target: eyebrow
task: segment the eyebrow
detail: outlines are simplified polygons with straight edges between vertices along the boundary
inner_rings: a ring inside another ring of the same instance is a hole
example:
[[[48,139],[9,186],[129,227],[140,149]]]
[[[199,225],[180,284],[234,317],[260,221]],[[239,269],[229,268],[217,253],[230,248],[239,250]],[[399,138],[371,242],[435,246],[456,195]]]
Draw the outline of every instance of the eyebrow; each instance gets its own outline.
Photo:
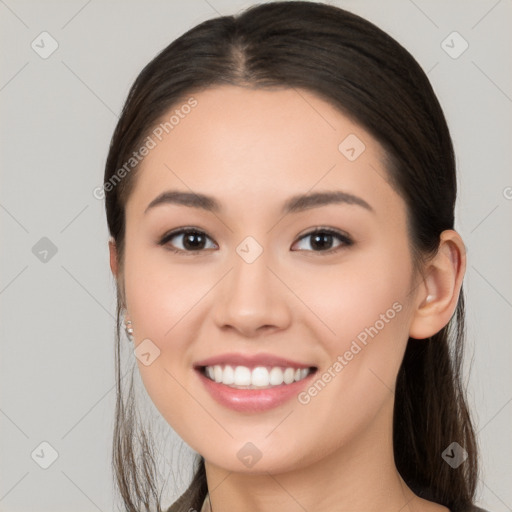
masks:
[[[313,208],[335,204],[343,204],[356,205],[364,208],[374,213],[374,210],[366,201],[359,197],[349,193],[341,191],[324,191],[293,196],[286,201],[283,206],[281,212],[283,215],[302,211]],[[216,213],[221,211],[220,203],[213,197],[198,193],[189,192],[174,190],[169,190],[161,194],[151,201],[146,208],[144,213],[157,206],[167,204],[176,204],[190,207],[197,208]]]

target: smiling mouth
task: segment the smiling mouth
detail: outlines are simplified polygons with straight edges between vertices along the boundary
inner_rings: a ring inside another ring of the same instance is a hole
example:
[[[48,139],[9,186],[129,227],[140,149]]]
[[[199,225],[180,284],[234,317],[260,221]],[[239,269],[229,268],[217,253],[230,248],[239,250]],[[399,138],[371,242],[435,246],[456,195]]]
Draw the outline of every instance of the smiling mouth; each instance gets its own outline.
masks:
[[[226,365],[201,366],[196,369],[207,378],[215,382],[220,383],[232,388],[239,389],[266,389],[281,386],[285,386],[302,380],[317,371],[317,367],[299,368],[275,366],[257,366],[253,368],[240,365]]]

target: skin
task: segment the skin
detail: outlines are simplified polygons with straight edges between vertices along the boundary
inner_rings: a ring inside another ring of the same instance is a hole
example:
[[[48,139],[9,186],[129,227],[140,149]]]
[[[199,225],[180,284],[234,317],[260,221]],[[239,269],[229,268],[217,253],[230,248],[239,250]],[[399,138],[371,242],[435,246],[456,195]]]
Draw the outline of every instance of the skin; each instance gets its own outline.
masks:
[[[217,511],[390,511],[448,511],[444,507],[415,496],[398,474],[392,455],[392,416],[395,380],[409,336],[422,339],[434,334],[447,324],[455,309],[465,268],[464,245],[458,233],[443,231],[437,255],[425,263],[422,274],[414,270],[406,227],[406,204],[388,182],[383,149],[366,131],[320,98],[307,91],[287,89],[269,91],[221,85],[193,95],[199,103],[142,162],[135,186],[126,204],[126,243],[122,267],[114,243],[110,242],[111,268],[123,290],[127,316],[132,321],[135,347],[148,337],[161,353],[148,367],[137,360],[145,388],[162,415],[183,440],[204,457],[212,510]],[[236,412],[216,403],[204,388],[192,366],[194,362],[225,352],[253,353],[266,352],[316,365],[320,375],[349,349],[352,341],[398,301],[402,310],[306,405],[294,399],[265,413]],[[343,190],[364,199],[374,211],[352,204],[330,204],[282,216],[280,209],[289,196],[323,190]],[[149,203],[162,192],[172,189],[211,195],[222,204],[218,214],[176,204],[161,205],[144,212]],[[162,246],[157,244],[167,232],[180,227],[197,227],[209,237],[202,252],[190,255],[171,252],[170,245],[186,251],[181,235]],[[334,236],[331,247],[340,249],[330,254],[313,249],[311,237],[301,238],[319,226],[348,233],[355,243],[346,246]],[[355,134],[367,147],[355,161],[349,161],[337,148],[348,134]],[[249,235],[263,248],[263,253],[250,265],[239,256],[235,248]],[[261,459],[250,469],[239,460],[236,453],[249,441],[261,452]]]

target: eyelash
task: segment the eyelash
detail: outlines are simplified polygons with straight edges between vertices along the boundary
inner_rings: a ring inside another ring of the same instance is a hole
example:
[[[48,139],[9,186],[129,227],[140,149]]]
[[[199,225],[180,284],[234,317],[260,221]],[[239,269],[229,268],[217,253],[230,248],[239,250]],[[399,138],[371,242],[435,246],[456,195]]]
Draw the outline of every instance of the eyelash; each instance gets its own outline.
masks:
[[[324,251],[307,250],[306,252],[311,252],[323,255],[330,255],[336,253],[341,250],[354,244],[354,242],[347,234],[328,228],[315,228],[315,229],[301,236],[298,240],[299,241],[317,234],[323,234],[332,235],[342,242],[338,247]],[[169,241],[179,235],[196,234],[204,235],[211,240],[205,232],[199,229],[190,227],[188,228],[182,228],[164,235],[158,244],[161,246],[167,245]],[[168,249],[175,253],[190,256],[198,255],[196,253],[206,252],[206,249],[196,250],[184,250],[175,248],[169,245]]]

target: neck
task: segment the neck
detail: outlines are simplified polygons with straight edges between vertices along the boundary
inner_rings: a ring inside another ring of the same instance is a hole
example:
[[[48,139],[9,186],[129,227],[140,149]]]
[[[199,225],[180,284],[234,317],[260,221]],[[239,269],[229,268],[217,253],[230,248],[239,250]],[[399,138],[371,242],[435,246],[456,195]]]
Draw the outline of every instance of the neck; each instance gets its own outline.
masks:
[[[211,508],[212,512],[269,512],[275,510],[282,512],[297,512],[308,510],[319,512],[352,512],[359,509],[368,512],[395,512],[400,509],[406,512],[439,511],[447,509],[417,497],[399,475],[394,462],[392,436],[392,410],[382,411],[381,420],[374,421],[364,434],[360,432],[335,451],[312,464],[283,473],[274,473],[267,471],[260,473],[236,473],[225,470],[205,461],[205,467]]]

